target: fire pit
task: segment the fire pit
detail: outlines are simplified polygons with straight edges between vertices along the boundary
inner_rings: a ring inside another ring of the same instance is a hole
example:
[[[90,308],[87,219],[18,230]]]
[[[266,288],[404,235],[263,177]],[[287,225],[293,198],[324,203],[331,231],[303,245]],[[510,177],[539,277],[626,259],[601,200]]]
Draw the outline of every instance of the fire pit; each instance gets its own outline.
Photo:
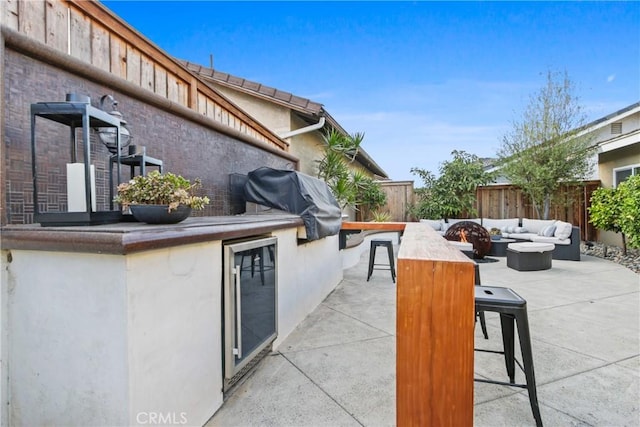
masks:
[[[483,259],[488,254],[491,247],[491,239],[488,231],[480,225],[471,221],[460,221],[450,226],[443,237],[450,241],[468,242],[473,245],[474,258]]]

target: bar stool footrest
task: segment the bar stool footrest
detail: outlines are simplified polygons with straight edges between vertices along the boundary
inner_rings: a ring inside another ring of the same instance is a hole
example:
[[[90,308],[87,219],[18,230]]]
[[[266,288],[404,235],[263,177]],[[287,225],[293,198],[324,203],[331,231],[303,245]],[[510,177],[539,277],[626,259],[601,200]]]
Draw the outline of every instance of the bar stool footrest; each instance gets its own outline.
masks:
[[[474,378],[474,381],[477,382],[493,384],[507,386],[521,388],[527,389],[527,385],[525,384],[517,383],[513,383],[501,381],[484,379],[478,378]]]

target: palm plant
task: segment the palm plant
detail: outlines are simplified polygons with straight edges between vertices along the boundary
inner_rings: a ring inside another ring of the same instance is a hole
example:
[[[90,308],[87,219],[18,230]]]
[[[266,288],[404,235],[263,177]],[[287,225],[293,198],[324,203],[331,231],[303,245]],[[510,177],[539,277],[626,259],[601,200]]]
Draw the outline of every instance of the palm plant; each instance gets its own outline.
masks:
[[[380,186],[361,169],[351,169],[350,165],[355,161],[364,137],[364,133],[356,133],[352,135],[344,135],[333,129],[324,135],[325,140],[324,157],[318,161],[318,177],[326,182],[342,209],[355,208],[359,205],[366,205],[368,209],[376,209],[386,203],[386,197]]]
[[[323,179],[328,185],[342,209],[349,207],[355,207],[357,191],[353,185],[350,171],[348,165],[354,161],[357,155],[359,148],[364,136],[363,134],[356,134],[352,136],[347,136],[340,133],[337,130],[333,129],[324,135],[325,143],[325,154],[323,158],[318,161],[318,178]]]

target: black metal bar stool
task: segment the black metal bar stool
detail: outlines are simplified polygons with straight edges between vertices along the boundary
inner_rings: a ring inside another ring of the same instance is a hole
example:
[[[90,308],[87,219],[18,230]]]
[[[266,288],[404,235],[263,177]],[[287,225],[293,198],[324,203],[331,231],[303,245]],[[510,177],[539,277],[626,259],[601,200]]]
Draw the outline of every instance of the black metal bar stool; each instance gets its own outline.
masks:
[[[369,281],[370,278],[374,269],[385,270],[391,270],[392,281],[395,283],[396,276],[394,259],[393,246],[392,241],[388,240],[371,240],[371,244],[369,257],[369,261],[367,281]],[[386,247],[388,255],[389,263],[387,264],[376,264],[375,261],[376,250],[378,246]],[[383,266],[387,268],[374,268],[377,266]]]
[[[538,404],[533,361],[526,305],[526,301],[511,289],[501,287],[475,286],[475,306],[476,312],[496,312],[500,314],[503,344],[503,352],[497,351],[476,349],[476,351],[504,354],[506,369],[509,378],[509,382],[481,379],[475,379],[475,381],[523,388],[527,389],[534,418],[537,426],[542,426],[542,422]],[[514,349],[514,320],[517,324],[518,333],[522,357],[522,364],[516,360]],[[523,371],[526,379],[526,384],[515,384],[515,366],[516,362]]]
[[[476,311],[476,318],[480,320],[481,329],[485,339],[489,339],[488,334],[485,315],[483,311]],[[479,267],[478,263],[475,263],[474,267],[475,277],[475,286],[481,286],[481,281]]]
[[[250,270],[252,279],[254,277],[255,269],[255,264],[258,260],[261,283],[264,287],[265,282],[264,273],[267,270],[271,270],[275,267],[271,266],[265,266],[263,248],[256,248],[248,251],[248,253],[244,252],[242,254],[240,265],[240,271],[246,271]],[[269,245],[268,250],[271,265],[274,261],[274,253],[273,248]],[[250,264],[248,267],[244,267],[244,260],[246,256],[250,256]]]

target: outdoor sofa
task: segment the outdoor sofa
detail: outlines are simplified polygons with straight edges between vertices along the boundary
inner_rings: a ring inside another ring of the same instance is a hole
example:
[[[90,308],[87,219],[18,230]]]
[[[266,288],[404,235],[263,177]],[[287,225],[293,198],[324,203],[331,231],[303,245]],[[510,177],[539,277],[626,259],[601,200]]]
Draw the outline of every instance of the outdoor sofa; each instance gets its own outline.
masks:
[[[552,254],[552,259],[580,261],[580,228],[566,222],[557,220],[539,220],[524,218],[493,219],[489,218],[473,218],[471,219],[449,219],[427,220],[421,218],[420,222],[426,223],[443,235],[452,224],[462,221],[471,221],[479,224],[489,231],[493,228],[500,229],[503,238],[514,239],[519,242],[525,241],[545,243],[553,243],[555,248]]]

